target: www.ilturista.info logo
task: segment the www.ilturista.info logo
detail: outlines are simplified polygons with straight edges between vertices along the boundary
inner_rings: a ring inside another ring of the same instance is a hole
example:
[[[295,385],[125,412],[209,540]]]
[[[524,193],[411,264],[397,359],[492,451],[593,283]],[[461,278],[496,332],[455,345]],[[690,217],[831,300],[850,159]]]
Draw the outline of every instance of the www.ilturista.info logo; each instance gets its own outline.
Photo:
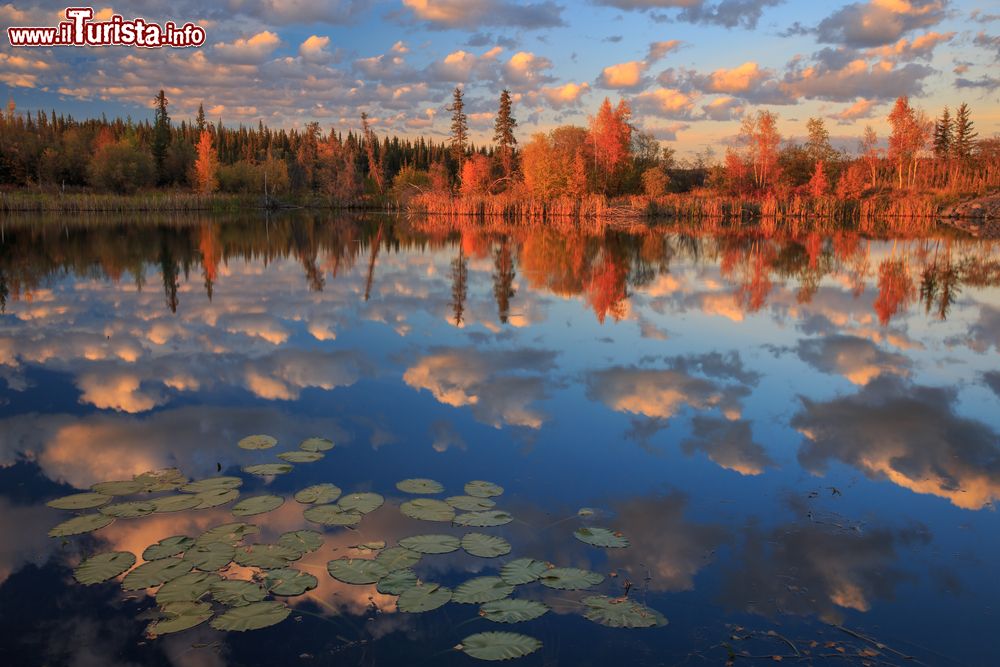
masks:
[[[93,21],[94,11],[92,7],[67,7],[64,13],[66,20],[53,27],[8,27],[7,32],[10,45],[16,47],[90,46],[130,46],[146,48],[177,47],[197,47],[204,44],[206,37],[205,29],[189,21],[180,26],[171,20],[161,25],[138,18],[126,20],[119,14],[112,15],[109,20]]]

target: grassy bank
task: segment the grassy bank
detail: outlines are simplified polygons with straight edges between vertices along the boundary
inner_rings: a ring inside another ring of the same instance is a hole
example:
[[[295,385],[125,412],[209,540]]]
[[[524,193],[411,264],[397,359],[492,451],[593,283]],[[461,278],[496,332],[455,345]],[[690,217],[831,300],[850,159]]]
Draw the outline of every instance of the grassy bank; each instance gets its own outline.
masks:
[[[98,212],[120,213],[131,212],[221,212],[263,207],[264,203],[261,196],[251,195],[217,194],[205,195],[187,192],[158,191],[154,190],[128,194],[74,192],[70,193],[27,191],[0,191],[0,212],[50,212],[73,213]]]

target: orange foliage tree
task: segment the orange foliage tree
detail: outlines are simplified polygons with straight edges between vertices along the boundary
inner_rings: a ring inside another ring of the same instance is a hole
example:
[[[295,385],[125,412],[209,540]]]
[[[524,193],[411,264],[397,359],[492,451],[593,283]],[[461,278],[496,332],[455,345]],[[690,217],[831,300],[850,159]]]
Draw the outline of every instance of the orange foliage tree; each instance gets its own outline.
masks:
[[[461,169],[461,194],[467,196],[489,194],[491,178],[491,162],[486,156],[477,153],[463,162]]]
[[[203,194],[208,194],[214,192],[218,186],[217,174],[219,165],[217,154],[209,130],[203,130],[200,134],[199,141],[197,145],[197,156],[194,166],[194,173],[191,180],[195,185],[195,190]]]
[[[763,190],[774,185],[778,177],[778,150],[781,140],[781,136],[777,129],[777,115],[769,111],[763,110],[754,115],[749,115],[745,117],[742,124],[740,137],[747,149],[747,155],[751,168],[754,184],[757,189]]]
[[[632,138],[631,109],[623,99],[613,111],[609,99],[605,98],[597,114],[590,120],[590,136],[593,147],[596,171],[606,192],[616,186],[629,163]]]
[[[916,181],[918,165],[917,157],[927,144],[930,132],[930,124],[925,115],[910,106],[908,97],[902,96],[897,99],[888,119],[892,130],[889,140],[889,159],[896,164],[898,188],[911,187]]]

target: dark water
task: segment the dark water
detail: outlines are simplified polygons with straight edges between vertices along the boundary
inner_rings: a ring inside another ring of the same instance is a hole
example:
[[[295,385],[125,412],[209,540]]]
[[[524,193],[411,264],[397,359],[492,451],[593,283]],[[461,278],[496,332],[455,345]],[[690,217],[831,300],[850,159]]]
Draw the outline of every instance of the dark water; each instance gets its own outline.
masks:
[[[0,663],[7,665],[482,665],[451,648],[472,633],[500,630],[535,636],[544,646],[515,665],[600,665],[767,664],[775,655],[795,664],[995,664],[1000,537],[994,505],[1000,491],[1000,246],[952,237],[871,240],[847,234],[768,239],[732,234],[694,236],[670,229],[642,235],[517,230],[494,234],[425,230],[411,222],[283,217],[267,221],[200,218],[135,223],[7,220],[0,247],[0,610]],[[319,588],[287,601],[294,613],[281,624],[252,633],[221,633],[206,625],[149,640],[143,634],[156,609],[153,591],[123,593],[119,582],[80,586],[71,573],[82,558],[106,550],[141,551],[164,536],[197,534],[234,519],[228,506],[119,520],[89,535],[54,540],[46,532],[73,513],[45,507],[45,502],[95,484],[170,466],[194,480],[223,473],[244,476],[243,496],[267,492],[287,497],[281,508],[246,520],[260,527],[257,543],[309,525],[291,496],[307,485],[331,481],[346,491],[377,491],[388,500],[354,529],[327,528],[324,546],[293,565],[318,576]],[[537,620],[505,626],[478,617],[478,605],[450,603],[425,615],[398,613],[393,597],[331,579],[325,565],[360,543],[471,530],[504,536],[512,554],[491,560],[458,553],[425,557],[414,567],[421,579],[453,586],[521,556],[592,570],[607,577],[589,593],[520,585],[514,596],[542,601],[553,609]],[[413,477],[434,478],[455,496],[469,479],[487,479],[506,488],[496,502],[516,520],[499,528],[468,529],[403,517],[396,482]],[[664,614],[668,626],[638,629],[604,627],[582,617],[580,599],[592,594],[621,596],[629,582],[628,596]],[[239,472],[315,435],[336,441],[323,460],[265,480]],[[620,530],[632,543],[626,549],[597,549],[573,538],[585,524]],[[259,432],[279,439],[274,451],[243,451],[236,441]]]

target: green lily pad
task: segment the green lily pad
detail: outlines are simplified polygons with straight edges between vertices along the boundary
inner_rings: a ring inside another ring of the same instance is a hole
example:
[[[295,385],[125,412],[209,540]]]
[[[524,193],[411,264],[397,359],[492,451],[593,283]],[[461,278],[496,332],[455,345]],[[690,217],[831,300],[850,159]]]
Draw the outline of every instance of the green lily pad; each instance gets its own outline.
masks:
[[[258,531],[258,527],[254,525],[241,522],[235,522],[221,525],[210,529],[206,531],[196,539],[196,544],[201,545],[216,542],[220,542],[232,545],[239,543],[247,535],[256,534]]]
[[[108,503],[112,500],[112,496],[93,492],[84,492],[66,496],[52,500],[46,503],[48,507],[64,510],[76,510],[91,509],[99,507]]]
[[[136,563],[136,556],[130,552],[118,551],[98,554],[82,562],[74,571],[74,577],[79,583],[87,585],[102,583],[118,576],[131,568]]]
[[[235,547],[231,544],[223,542],[208,542],[201,544],[196,544],[186,551],[183,558],[193,567],[203,571],[209,572],[221,569],[228,565],[235,558]]]
[[[228,607],[242,607],[265,599],[267,594],[263,588],[253,581],[234,579],[215,581],[210,587],[210,591],[214,600]]]
[[[465,484],[464,489],[467,495],[482,498],[488,498],[501,495],[504,491],[503,487],[487,481],[476,480]]]
[[[181,491],[188,493],[198,494],[212,491],[236,489],[241,487],[243,483],[242,478],[231,476],[219,476],[191,482],[181,487]]]
[[[289,463],[293,463],[302,464],[318,462],[324,458],[324,454],[317,452],[295,451],[289,451],[277,455],[277,458],[281,459]]]
[[[562,590],[582,590],[601,583],[604,579],[603,575],[590,571],[574,568],[553,568],[544,573],[539,579],[542,584],[550,588]]]
[[[227,489],[220,488],[199,493],[193,496],[199,500],[198,509],[207,509],[221,506],[232,502],[238,498],[240,494],[239,489]]]
[[[429,498],[419,498],[402,503],[400,510],[403,514],[412,518],[421,520],[441,522],[450,522],[455,516],[455,512],[454,508],[443,501]]]
[[[386,576],[389,572],[384,565],[374,560],[364,559],[340,558],[328,562],[328,573],[335,579],[344,583],[362,585],[375,583],[380,579]]]
[[[252,544],[237,549],[234,556],[234,562],[247,567],[257,567],[263,569],[277,569],[287,567],[288,563],[300,559],[303,555],[296,550],[277,544]]]
[[[598,547],[607,548],[625,548],[629,546],[629,541],[619,532],[597,527],[584,527],[574,531],[574,536],[579,540],[587,544]]]
[[[331,503],[335,501],[340,497],[342,492],[340,488],[332,484],[325,483],[308,487],[298,492],[294,495],[294,499],[298,502],[304,504],[322,504]]]
[[[91,491],[104,495],[113,496],[127,496],[136,494],[146,490],[146,486],[142,482],[134,480],[107,481],[95,484],[91,487]]]
[[[496,506],[496,502],[488,498],[478,498],[474,496],[461,495],[459,496],[452,496],[445,499],[448,504],[459,510],[470,512],[487,510]]]
[[[299,530],[283,533],[276,542],[280,545],[297,551],[303,554],[312,552],[317,550],[322,546],[324,539],[322,533],[310,530]]]
[[[477,604],[498,600],[506,597],[513,592],[514,586],[508,584],[499,577],[492,576],[477,577],[464,582],[454,589],[453,600],[458,603]]]
[[[506,632],[483,632],[466,637],[456,648],[470,656],[481,660],[500,661],[523,657],[536,651],[542,646],[542,642],[534,638],[522,634]]]
[[[280,496],[267,494],[245,498],[232,507],[232,514],[236,516],[253,516],[269,512],[274,510],[281,506],[284,502],[284,498]]]
[[[270,476],[290,473],[293,469],[293,465],[286,463],[272,463],[270,464],[260,464],[247,466],[243,468],[243,472],[258,476]]]
[[[152,561],[141,564],[126,575],[122,585],[124,590],[129,591],[149,588],[163,584],[186,574],[192,570],[191,563],[179,558],[166,558]]]
[[[376,590],[380,593],[388,595],[399,595],[418,584],[418,579],[416,573],[411,569],[401,569],[390,572],[379,580],[376,585]]]
[[[483,511],[468,512],[457,515],[453,521],[456,525],[474,527],[494,527],[507,524],[513,521],[513,517],[509,513],[499,510],[487,510]]]
[[[343,496],[338,502],[341,508],[346,511],[367,514],[381,507],[384,503],[384,497],[380,494],[368,492],[363,492],[359,493],[354,493]]]
[[[155,511],[156,507],[152,502],[144,501],[131,501],[106,505],[100,508],[99,512],[108,516],[118,518],[140,518],[151,514]]]
[[[509,584],[514,585],[520,585],[530,583],[539,579],[553,567],[547,562],[530,558],[521,558],[510,562],[504,565],[501,569],[500,577]]]
[[[177,494],[153,499],[148,502],[154,506],[154,511],[158,513],[168,513],[193,509],[201,507],[202,500],[198,495],[184,494]]]
[[[363,515],[359,513],[346,511],[338,505],[316,505],[305,510],[303,513],[304,518],[309,521],[327,526],[348,526],[355,525],[362,520]]]
[[[423,555],[401,546],[396,546],[382,551],[376,556],[375,561],[380,564],[389,572],[408,568],[420,561]]]
[[[424,554],[443,554],[453,552],[460,548],[461,544],[460,539],[452,535],[436,534],[429,534],[425,535],[420,535],[404,538],[399,541],[400,545],[413,551]]]
[[[371,541],[350,546],[349,548],[368,553],[377,552],[386,548],[386,542],[381,540],[379,541]]]
[[[507,598],[487,603],[480,608],[480,616],[491,621],[501,623],[515,623],[528,621],[538,618],[548,612],[549,608],[545,604],[532,600]]]
[[[335,444],[330,440],[325,438],[312,437],[302,441],[299,446],[300,450],[308,452],[322,452],[332,450]]]
[[[186,601],[182,602],[173,602],[162,606],[161,611],[163,617],[147,625],[146,633],[148,637],[153,638],[159,636],[183,631],[197,626],[209,619],[213,614],[210,604],[201,602]]]
[[[165,538],[150,546],[145,549],[142,555],[143,561],[149,561],[176,556],[183,553],[194,545],[194,539],[187,536],[180,535]]]
[[[397,610],[406,613],[420,613],[429,611],[439,608],[451,600],[453,592],[448,588],[435,583],[418,583],[418,584],[402,592],[397,600]]]
[[[293,568],[280,568],[268,572],[263,584],[271,594],[281,596],[289,597],[301,595],[308,591],[316,588],[318,584],[317,578],[311,574],[305,573]]]
[[[594,596],[583,599],[583,603],[587,606],[585,617],[592,621],[606,626],[618,628],[641,628],[662,626],[667,624],[667,619],[660,613],[640,603],[622,598],[613,599],[606,596]]]
[[[262,602],[255,602],[245,606],[233,608],[212,620],[211,625],[214,629],[225,631],[235,631],[240,632],[265,628],[275,625],[285,620],[292,611],[281,602],[273,601],[264,601]]]
[[[511,546],[507,541],[500,537],[479,533],[468,533],[462,538],[461,543],[462,548],[468,553],[474,556],[486,558],[492,558],[508,554],[511,550]]]
[[[191,602],[199,600],[209,593],[211,586],[223,579],[214,572],[196,572],[186,573],[162,585],[156,593],[156,602],[161,605],[176,602]]]
[[[141,484],[143,492],[157,492],[177,490],[181,486],[185,484],[189,481],[178,468],[168,468],[155,471],[150,471],[134,476],[133,480]]]
[[[238,442],[238,446],[243,449],[250,450],[261,450],[273,448],[277,444],[277,440],[273,437],[268,435],[252,435],[244,438]]]
[[[99,513],[94,513],[74,517],[57,525],[48,532],[49,537],[64,537],[92,532],[101,529],[114,522],[115,518]]]
[[[434,480],[423,478],[412,478],[403,480],[397,483],[396,488],[406,493],[417,494],[435,494],[443,492],[444,488],[440,483]]]

